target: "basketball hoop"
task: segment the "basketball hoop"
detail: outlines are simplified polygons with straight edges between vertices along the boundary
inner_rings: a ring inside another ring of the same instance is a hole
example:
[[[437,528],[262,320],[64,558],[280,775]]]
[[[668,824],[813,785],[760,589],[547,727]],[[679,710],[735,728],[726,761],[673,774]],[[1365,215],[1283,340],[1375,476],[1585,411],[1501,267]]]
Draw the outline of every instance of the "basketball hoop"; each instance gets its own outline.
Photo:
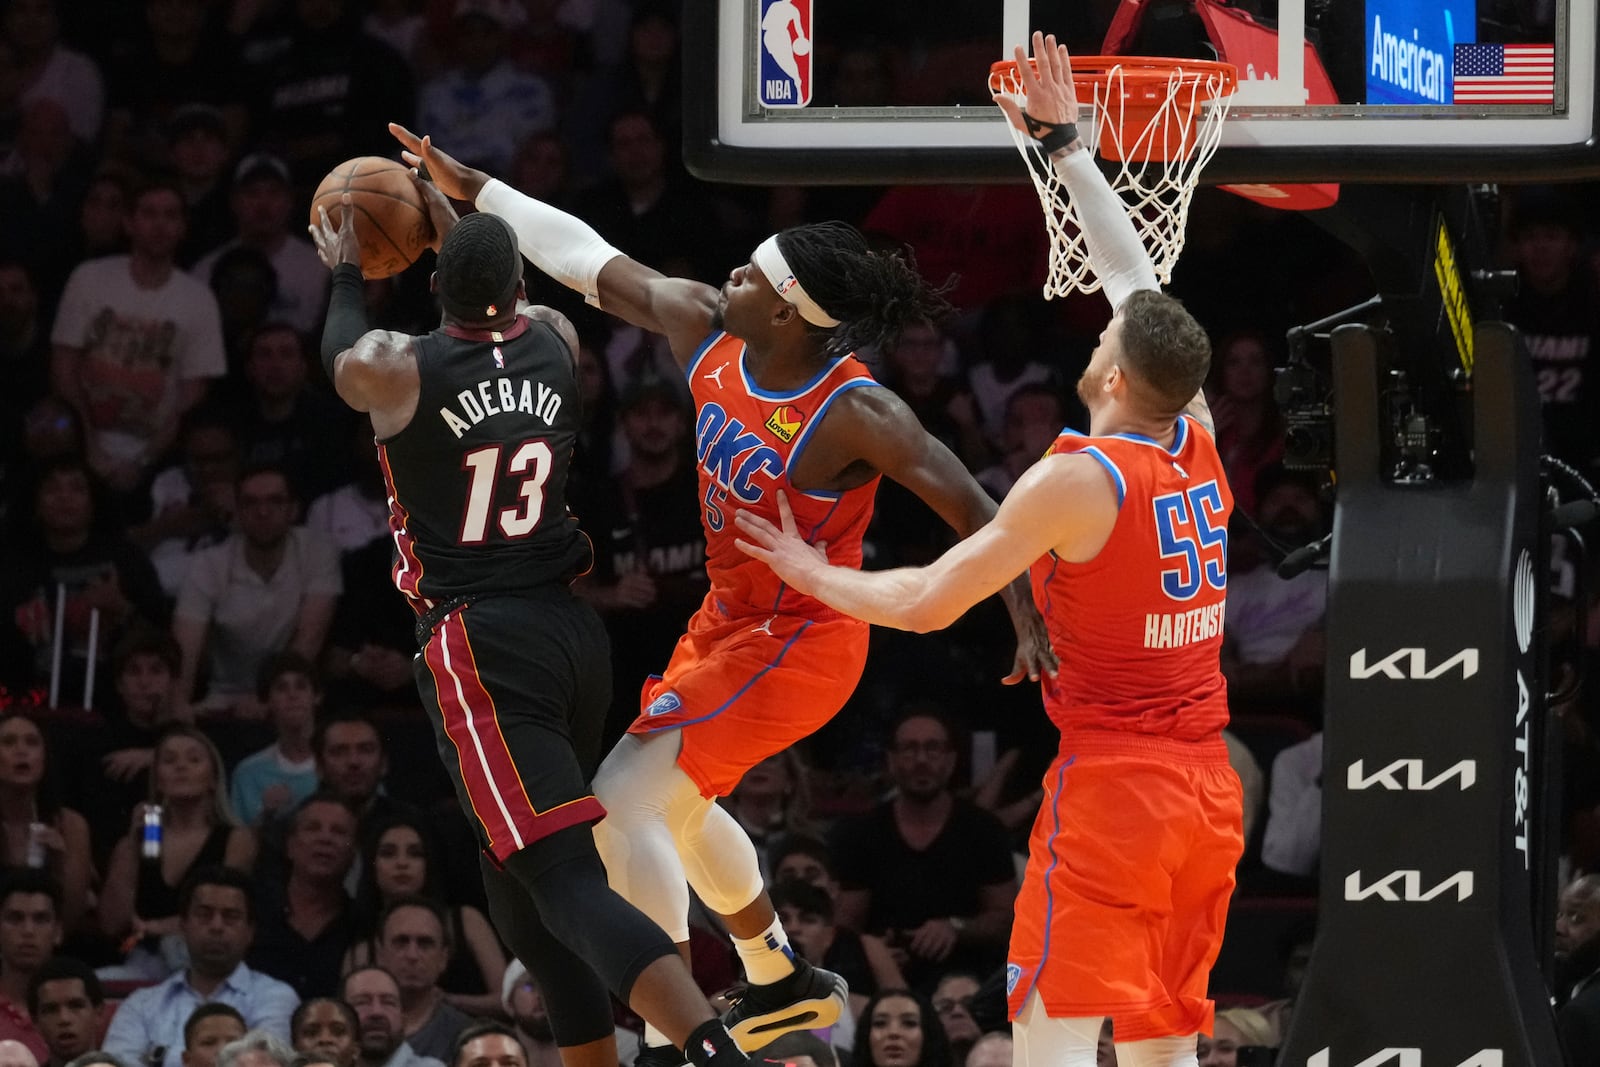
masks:
[[[1216,151],[1230,99],[1238,87],[1236,67],[1222,62],[1169,58],[1099,56],[1072,58],[1073,80],[1080,102],[1092,112],[1092,122],[1080,125],[1087,148],[1118,165],[1110,184],[1130,207],[1130,214],[1162,284],[1168,283],[1183,244],[1189,205],[1201,171]],[[1043,295],[1048,298],[1098,290],[1101,284],[1089,268],[1088,253],[1075,211],[1056,172],[1034,138],[1008,124],[1012,138],[1027,164],[1045,214],[1053,252]],[[988,83],[992,94],[1005,94],[1024,105],[1025,93],[1015,61],[1003,61],[992,65]]]

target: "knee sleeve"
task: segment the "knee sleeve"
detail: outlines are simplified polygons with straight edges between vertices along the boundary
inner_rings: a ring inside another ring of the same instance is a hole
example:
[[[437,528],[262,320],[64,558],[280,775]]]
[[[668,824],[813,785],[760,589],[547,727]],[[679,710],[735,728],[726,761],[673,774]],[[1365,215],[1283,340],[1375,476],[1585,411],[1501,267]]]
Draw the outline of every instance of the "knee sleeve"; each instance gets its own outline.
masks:
[[[721,916],[733,915],[754,901],[763,890],[758,856],[748,835],[734,817],[712,799],[702,797],[695,790],[686,798],[677,793],[667,816],[667,823],[690,885],[709,909]]]
[[[1104,1018],[1051,1018],[1047,1016],[1037,993],[1029,996],[1013,1027],[1014,1049],[1014,1064],[1018,1067],[1095,1067],[1098,1061],[1098,1042],[1104,1022]]]
[[[690,900],[684,867],[666,819],[679,780],[689,781],[676,764],[677,737],[675,733],[644,739],[626,735],[606,758],[594,780],[595,793],[607,811],[607,817],[594,827],[594,838],[612,888],[660,926],[675,943],[689,940],[688,917]],[[691,794],[698,796],[690,782]]]
[[[1197,1067],[1198,1061],[1196,1035],[1164,1037],[1124,1043],[1116,1042],[1116,1051],[1119,1067]]]
[[[552,936],[591,967],[610,991],[626,1004],[634,980],[643,969],[662,956],[676,954],[674,945],[661,928],[607,886],[606,875],[587,826],[573,826],[539,840],[510,857],[505,866],[532,899],[540,920]],[[523,960],[532,969],[532,960]]]

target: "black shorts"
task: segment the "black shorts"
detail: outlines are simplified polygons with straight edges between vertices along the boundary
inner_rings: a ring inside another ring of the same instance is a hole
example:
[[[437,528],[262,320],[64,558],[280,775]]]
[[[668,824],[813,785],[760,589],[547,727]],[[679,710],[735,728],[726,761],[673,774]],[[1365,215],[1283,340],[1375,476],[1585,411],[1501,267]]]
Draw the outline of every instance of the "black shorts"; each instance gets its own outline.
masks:
[[[530,592],[480,599],[448,612],[433,628],[413,663],[418,688],[433,725],[439,753],[455,785],[459,799],[486,852],[500,863],[534,841],[566,827],[600,820],[605,812],[588,785],[598,763],[601,735],[611,696],[609,641],[597,613],[562,584]]]

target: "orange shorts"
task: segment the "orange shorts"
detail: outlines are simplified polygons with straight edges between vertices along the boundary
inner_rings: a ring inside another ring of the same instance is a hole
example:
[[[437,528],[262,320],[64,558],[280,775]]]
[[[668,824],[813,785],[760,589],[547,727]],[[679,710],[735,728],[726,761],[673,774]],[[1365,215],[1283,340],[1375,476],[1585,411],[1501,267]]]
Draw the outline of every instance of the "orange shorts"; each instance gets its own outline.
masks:
[[[1118,1043],[1211,1031],[1214,1004],[1207,998],[1209,973],[1219,951],[1238,860],[1242,853],[1242,790],[1222,744],[1119,739],[1103,742],[1067,740],[1044,780],[1045,800],[1031,832],[1028,865],[1016,906],[1007,972],[1008,1001],[1013,1019],[1035,991],[1050,1018],[1112,1016]]]
[[[849,617],[820,620],[788,615],[727,617],[704,607],[693,616],[662,677],[648,679],[641,694],[641,713],[627,732],[642,735],[678,728],[682,744],[677,762],[707,797],[727,795],[750,768],[815,732],[841,709],[859,681],[866,660],[869,625]]]

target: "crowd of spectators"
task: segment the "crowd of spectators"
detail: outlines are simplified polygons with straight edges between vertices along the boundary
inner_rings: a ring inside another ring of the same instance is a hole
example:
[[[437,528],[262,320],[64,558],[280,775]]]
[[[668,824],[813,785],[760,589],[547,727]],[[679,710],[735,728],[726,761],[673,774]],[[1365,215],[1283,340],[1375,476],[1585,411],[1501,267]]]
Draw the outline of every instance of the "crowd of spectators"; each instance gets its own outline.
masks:
[[[1044,302],[1045,232],[1027,186],[725,187],[693,179],[682,167],[677,6],[657,0],[3,0],[0,33],[0,865],[0,1033],[56,1067],[99,1047],[125,1067],[199,1067],[286,1055],[277,1040],[338,1067],[457,1064],[455,1040],[474,1018],[502,1018],[534,1067],[557,1060],[538,992],[486,922],[469,839],[411,684],[411,615],[390,584],[386,493],[367,422],[334,399],[314,360],[328,277],[299,228],[320,176],[345,157],[397,154],[384,123],[400,120],[529,193],[571,209],[641,262],[716,284],[773,227],[844,216],[884,249],[908,248],[935,282],[954,274],[955,315],[862,356],[998,499],[1065,424],[1085,428],[1073,385],[1107,317],[1100,297]],[[784,922],[798,950],[850,978],[856,1016],[781,1057],[822,1067],[987,1067],[1011,1061],[991,980],[1003,958],[1019,862],[1053,740],[1033,692],[998,687],[1011,662],[1003,610],[989,603],[942,634],[875,633],[867,673],[849,707],[820,735],[753,770],[727,803],[757,842]],[[1216,333],[1210,401],[1236,502],[1224,660],[1235,715],[1229,745],[1246,787],[1248,841],[1239,891],[1313,900],[1317,865],[1325,573],[1279,580],[1276,560],[1328,530],[1332,496],[1320,477],[1283,466],[1285,421],[1272,392],[1285,330],[1365,299],[1372,285],[1356,255],[1298,217],[1201,189],[1172,289]],[[606,733],[622,733],[645,673],[659,669],[706,586],[687,398],[662,339],[607,319],[530,269],[529,292],[576,321],[586,426],[574,464],[571,504],[594,538],[596,566],[579,584],[611,629],[617,697]],[[1575,198],[1532,187],[1511,196],[1502,251],[1524,280],[1507,313],[1529,339],[1551,452],[1592,475],[1600,447],[1594,235]],[[1217,994],[1258,1015],[1222,1018],[1202,1062],[1279,1039],[1308,927],[1284,925],[1278,948],[1229,965]],[[946,548],[947,529],[909,494],[885,483],[865,549],[868,567],[924,562]],[[437,321],[425,255],[413,269],[366,287],[373,324],[422,333]],[[1600,864],[1600,774],[1572,774],[1566,802],[1574,866]],[[818,53],[824,96],[841,101],[891,75],[868,49]],[[700,914],[696,973],[713,993],[734,979],[735,961]],[[1573,764],[1599,767],[1592,699],[1564,713]],[[1600,647],[1599,622],[1570,638],[1569,663]]]

